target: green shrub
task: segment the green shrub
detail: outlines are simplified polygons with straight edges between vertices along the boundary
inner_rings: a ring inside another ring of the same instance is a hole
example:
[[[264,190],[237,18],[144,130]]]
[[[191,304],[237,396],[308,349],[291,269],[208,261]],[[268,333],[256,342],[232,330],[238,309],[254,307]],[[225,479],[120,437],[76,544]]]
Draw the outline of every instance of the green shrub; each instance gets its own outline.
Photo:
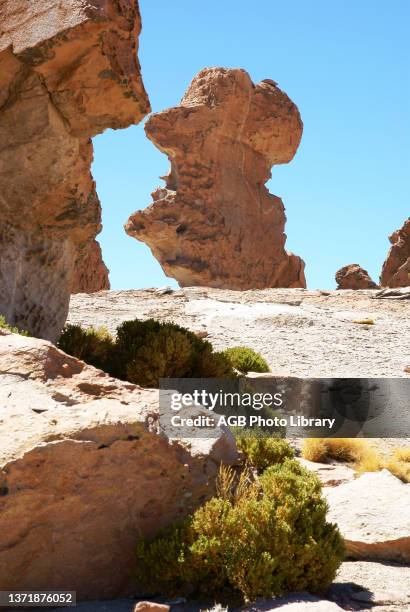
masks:
[[[264,358],[257,352],[250,348],[241,346],[238,346],[227,349],[223,352],[224,356],[228,359],[232,366],[242,374],[246,374],[249,372],[258,372],[263,373],[270,372],[270,368]]]
[[[295,451],[286,440],[277,437],[254,435],[251,430],[235,436],[238,449],[244,453],[249,464],[259,472],[263,472],[268,467],[282,462],[287,458],[292,459],[295,455]]]
[[[214,352],[212,345],[181,326],[171,323],[162,323],[153,319],[145,321],[135,319],[121,324],[117,329],[116,340],[113,339],[105,328],[93,329],[95,328],[84,329],[77,325],[67,325],[64,329],[57,346],[67,353],[101,369],[118,378],[146,387],[158,387],[160,378],[181,378],[232,377],[236,375],[229,362],[222,353]]]
[[[207,502],[185,521],[160,533],[153,540],[140,539],[137,546],[136,580],[141,593],[160,594],[168,596],[180,595],[222,597],[228,593],[246,601],[277,596],[293,591],[324,592],[333,579],[344,556],[344,545],[337,527],[326,522],[327,505],[321,494],[321,484],[316,475],[302,467],[296,460],[286,458],[284,462],[268,468],[259,479],[253,481],[245,471],[235,486],[233,472],[227,468],[222,469],[222,486],[218,486],[218,495]]]
[[[116,365],[113,373],[119,377],[142,386],[158,387],[159,378],[228,377],[234,376],[234,372],[228,360],[220,353],[215,353],[211,344],[207,341],[200,338],[190,331],[174,323],[163,323],[152,319],[142,321],[137,320],[124,322],[117,330],[116,357]]]
[[[113,358],[114,346],[114,340],[105,327],[84,329],[78,325],[67,324],[64,328],[57,344],[58,347],[65,352],[97,368],[108,371],[110,368],[110,364]]]
[[[0,328],[4,329],[12,333],[18,334],[24,336],[29,336],[29,334],[27,331],[19,329],[18,327],[12,326],[7,323],[5,317],[2,315],[0,315]]]

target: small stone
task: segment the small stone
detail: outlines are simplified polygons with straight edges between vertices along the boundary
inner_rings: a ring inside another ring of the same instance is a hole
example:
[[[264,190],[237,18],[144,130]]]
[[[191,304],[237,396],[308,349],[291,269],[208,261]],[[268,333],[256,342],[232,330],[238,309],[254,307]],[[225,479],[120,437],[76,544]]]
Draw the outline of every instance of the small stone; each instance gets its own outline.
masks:
[[[153,602],[147,601],[137,602],[132,612],[169,612],[171,606]]]

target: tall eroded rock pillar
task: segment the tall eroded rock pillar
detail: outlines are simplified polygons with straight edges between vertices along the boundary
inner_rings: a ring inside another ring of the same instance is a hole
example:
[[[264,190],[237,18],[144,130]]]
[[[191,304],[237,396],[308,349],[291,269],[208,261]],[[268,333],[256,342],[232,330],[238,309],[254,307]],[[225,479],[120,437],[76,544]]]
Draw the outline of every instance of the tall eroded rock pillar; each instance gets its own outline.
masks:
[[[404,223],[402,227],[391,235],[389,239],[392,245],[385,261],[383,265],[380,279],[382,286],[389,287],[405,287],[410,286],[410,216]]]
[[[303,126],[297,107],[273,81],[265,80],[255,86],[246,71],[239,69],[209,68],[203,70],[194,78],[179,106],[151,116],[146,125],[146,133],[155,145],[170,158],[171,171],[165,179],[167,185],[153,193],[153,203],[147,208],[132,215],[126,226],[127,233],[148,245],[168,276],[175,277],[181,286],[197,285],[241,290],[270,287],[305,287],[304,262],[298,257],[286,251],[284,230],[286,219],[282,199],[268,192],[265,183],[270,178],[272,165],[286,163],[292,160],[300,143]]]
[[[151,109],[142,81],[137,55],[137,47],[141,21],[136,0],[68,0],[64,2],[57,0],[0,0],[0,312],[11,323],[28,330],[34,335],[54,341],[66,320],[70,290],[93,290],[101,282],[105,287],[109,281],[94,239],[101,229],[101,209],[90,170],[93,154],[91,138],[107,128],[123,128],[139,122]],[[94,274],[89,274],[90,253],[97,268]]]

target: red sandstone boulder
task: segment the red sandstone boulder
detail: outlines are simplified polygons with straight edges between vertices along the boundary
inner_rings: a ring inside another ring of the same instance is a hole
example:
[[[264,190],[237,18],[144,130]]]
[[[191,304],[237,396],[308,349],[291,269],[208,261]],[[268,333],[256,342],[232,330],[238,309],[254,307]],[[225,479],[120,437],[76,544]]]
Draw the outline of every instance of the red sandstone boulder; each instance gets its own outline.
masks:
[[[393,233],[389,238],[392,245],[383,266],[381,276],[381,285],[387,287],[405,287],[410,286],[410,217],[404,223],[402,228]]]
[[[56,338],[66,319],[71,288],[89,291],[107,284],[106,270],[94,241],[101,228],[101,208],[90,171],[93,154],[91,138],[107,128],[123,128],[140,121],[151,110],[142,81],[136,53],[141,21],[136,0],[69,0],[65,3],[58,0],[0,0],[0,311],[10,323],[29,330],[32,334],[52,340]],[[89,272],[90,252],[95,270]]]
[[[357,264],[350,264],[343,267],[337,271],[335,277],[337,284],[337,289],[350,289],[354,290],[365,289],[374,289],[380,287],[372,280],[367,271]]]
[[[168,155],[171,163],[170,174],[165,178],[166,186],[153,192],[153,203],[146,209],[133,214],[125,227],[128,234],[148,244],[167,275],[176,278],[181,286],[198,285],[241,290],[255,288],[278,287],[305,287],[304,262],[297,256],[286,252],[284,227],[286,219],[282,200],[268,192],[265,183],[271,176],[271,165],[291,162],[300,142],[303,126],[297,107],[273,80],[265,80],[255,86],[246,71],[239,69],[208,68],[201,71],[191,83],[179,106],[152,115],[146,124],[146,134],[160,150]]]

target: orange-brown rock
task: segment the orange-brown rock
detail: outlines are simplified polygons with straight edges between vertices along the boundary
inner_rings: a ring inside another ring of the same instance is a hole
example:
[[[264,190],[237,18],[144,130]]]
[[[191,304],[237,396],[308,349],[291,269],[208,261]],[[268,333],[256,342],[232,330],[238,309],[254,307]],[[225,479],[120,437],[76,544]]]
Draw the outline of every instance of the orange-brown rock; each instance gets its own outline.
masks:
[[[239,69],[209,68],[201,71],[193,80],[179,106],[151,116],[146,125],[146,133],[155,145],[170,158],[171,165],[170,174],[165,178],[166,186],[153,193],[153,204],[131,216],[126,226],[127,233],[148,244],[167,275],[176,278],[181,286],[198,285],[242,290],[269,287],[305,287],[304,264],[300,258],[285,251],[285,212],[281,199],[269,193],[265,185],[271,174],[271,165],[287,163],[294,157],[301,138],[303,126],[298,109],[285,93],[270,79],[254,85],[246,71]]]
[[[100,244],[96,240],[86,245],[83,251],[79,251],[77,260],[74,267],[73,275],[71,281],[71,293],[93,293],[102,290],[110,290],[109,271],[102,258],[102,254]]]
[[[141,22],[137,2],[133,0],[69,0],[65,3],[58,0],[0,0],[0,312],[12,323],[44,338],[55,339],[65,321],[71,287],[77,284],[75,266],[84,267],[95,238],[101,227],[100,205],[90,171],[93,154],[91,137],[108,128],[123,128],[140,120],[149,110],[149,104],[143,85],[136,53]]]
[[[381,276],[381,285],[387,287],[405,287],[410,286],[410,217],[404,223],[402,228],[393,233],[389,238],[392,245],[383,266]]]
[[[0,590],[40,590],[49,589],[76,590],[78,599],[105,599],[131,595],[139,589],[132,576],[137,539],[143,535],[148,536],[191,512],[213,493],[220,462],[235,463],[238,457],[233,436],[227,428],[215,428],[206,439],[197,427],[189,431],[190,438],[172,438],[166,426],[162,427],[165,407],[158,405],[158,390],[148,390],[111,378],[106,374],[64,353],[47,341],[7,333],[0,329]]]
[[[349,289],[353,290],[366,289],[374,289],[379,287],[371,278],[368,272],[359,265],[357,264],[350,264],[343,267],[337,271],[335,277],[337,284],[337,289]]]

